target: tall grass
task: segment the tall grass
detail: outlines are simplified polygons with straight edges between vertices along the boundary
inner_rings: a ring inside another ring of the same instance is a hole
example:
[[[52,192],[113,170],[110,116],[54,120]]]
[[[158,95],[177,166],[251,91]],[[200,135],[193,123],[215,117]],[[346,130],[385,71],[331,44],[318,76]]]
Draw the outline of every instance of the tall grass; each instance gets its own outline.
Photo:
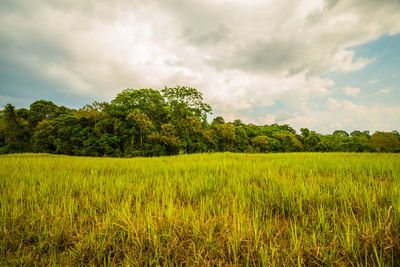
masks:
[[[170,157],[125,159],[72,157],[41,154],[21,154],[0,156],[0,264],[107,265],[240,265],[287,266],[301,265],[344,266],[370,265],[383,266],[400,266],[400,155],[386,154],[307,153],[254,155],[221,153],[188,155]]]

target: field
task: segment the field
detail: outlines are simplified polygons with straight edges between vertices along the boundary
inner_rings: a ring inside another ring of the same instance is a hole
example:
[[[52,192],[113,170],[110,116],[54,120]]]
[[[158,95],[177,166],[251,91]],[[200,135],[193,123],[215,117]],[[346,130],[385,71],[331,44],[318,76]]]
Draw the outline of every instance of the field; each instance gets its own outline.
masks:
[[[355,265],[400,266],[400,154],[307,153],[279,154],[241,154],[219,153],[186,155],[170,157],[125,159],[72,157],[41,154],[19,154],[0,157],[0,265],[30,264],[55,265],[200,265],[240,265],[289,266],[300,265],[347,266]]]

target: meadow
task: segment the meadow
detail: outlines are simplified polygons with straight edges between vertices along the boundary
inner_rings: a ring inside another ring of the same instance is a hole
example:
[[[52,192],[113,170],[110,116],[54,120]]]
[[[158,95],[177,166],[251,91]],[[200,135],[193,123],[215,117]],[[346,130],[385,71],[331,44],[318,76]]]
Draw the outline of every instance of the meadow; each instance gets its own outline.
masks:
[[[224,266],[228,265],[287,266],[303,265],[308,266],[400,266],[400,154],[342,153],[234,154],[230,153],[216,153],[133,159],[76,157],[44,154],[19,154],[0,156],[0,265],[133,265],[170,265]]]

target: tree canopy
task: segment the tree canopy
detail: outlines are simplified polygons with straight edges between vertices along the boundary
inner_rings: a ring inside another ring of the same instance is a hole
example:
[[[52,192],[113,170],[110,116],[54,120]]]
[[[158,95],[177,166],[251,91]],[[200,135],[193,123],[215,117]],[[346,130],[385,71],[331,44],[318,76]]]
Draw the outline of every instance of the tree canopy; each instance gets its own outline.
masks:
[[[290,126],[274,124],[259,126],[252,124],[246,124],[238,119],[228,123],[221,116],[215,117],[210,124],[207,119],[212,112],[211,106],[205,102],[202,93],[194,88],[183,86],[177,86],[172,88],[166,87],[160,91],[152,89],[125,89],[109,102],[94,102],[77,110],[62,106],[58,106],[51,101],[41,100],[33,102],[29,108],[18,108],[8,103],[0,113],[0,153],[31,152],[40,152],[88,156],[109,156],[122,157],[172,155],[182,153],[191,153],[224,151],[257,153],[314,151],[319,152],[339,151],[356,152],[400,152],[400,135],[398,131],[388,132],[377,132],[371,135],[366,131],[354,131],[349,134],[343,130],[336,130],[331,134],[323,135],[302,127],[299,134]]]

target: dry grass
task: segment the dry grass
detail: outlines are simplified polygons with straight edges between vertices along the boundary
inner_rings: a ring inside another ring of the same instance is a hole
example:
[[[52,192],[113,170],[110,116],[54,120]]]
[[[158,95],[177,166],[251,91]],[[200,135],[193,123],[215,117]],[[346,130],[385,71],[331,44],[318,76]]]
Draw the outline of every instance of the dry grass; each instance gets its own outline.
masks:
[[[218,266],[234,265],[291,266],[296,265],[319,266],[355,266],[359,265],[400,266],[400,155],[392,154],[305,153],[256,155],[219,153],[176,156],[171,157],[123,159],[57,156],[42,154],[19,154],[0,157],[0,264],[7,265],[27,264],[56,265],[179,265]]]

